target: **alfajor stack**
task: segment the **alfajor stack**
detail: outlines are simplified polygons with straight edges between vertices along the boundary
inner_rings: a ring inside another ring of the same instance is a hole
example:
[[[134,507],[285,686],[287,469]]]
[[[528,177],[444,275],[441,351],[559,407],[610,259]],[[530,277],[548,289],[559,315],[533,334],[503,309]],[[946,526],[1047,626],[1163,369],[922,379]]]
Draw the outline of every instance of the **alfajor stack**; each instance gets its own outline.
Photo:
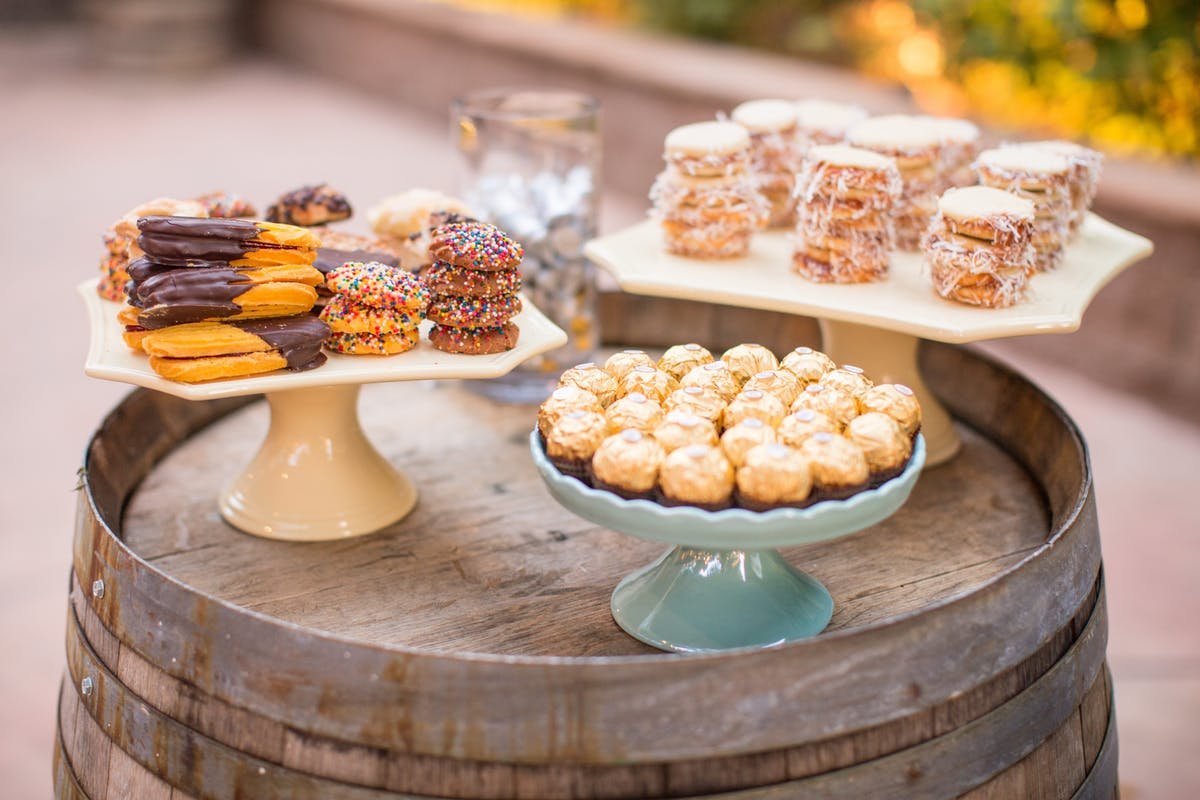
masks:
[[[940,149],[940,164],[938,170],[940,177],[940,191],[948,188],[975,185],[976,179],[972,165],[980,150],[980,129],[975,125],[966,119],[935,117],[924,117],[940,130],[942,138],[942,145]]]
[[[980,184],[1011,192],[1032,202],[1035,215],[1032,237],[1034,252],[1034,271],[1045,271],[1056,267],[1062,262],[1072,214],[1071,181],[1072,164],[1067,157],[1034,145],[1020,144],[983,151],[975,161],[974,168]]]
[[[799,151],[802,156],[813,145],[844,143],[848,129],[867,119],[869,113],[861,106],[815,98],[811,98],[795,102],[797,118],[797,136]]]
[[[797,183],[797,223],[794,239],[793,268],[811,281],[827,283],[858,283],[882,280],[888,273],[893,239],[892,212],[901,191],[900,174],[893,159],[868,150],[842,145],[816,145],[806,154]]]
[[[1097,151],[1067,140],[1029,142],[1027,146],[1058,154],[1068,159],[1070,166],[1069,180],[1071,203],[1071,211],[1068,222],[1069,235],[1073,237],[1077,235],[1096,196],[1103,164],[1103,154]]]
[[[894,158],[902,181],[901,192],[893,207],[893,217],[896,248],[908,251],[918,251],[922,235],[936,210],[937,198],[944,186],[943,167],[944,130],[930,117],[903,115],[890,115],[870,118],[851,127],[847,133],[847,143]]]
[[[948,189],[938,201],[938,211],[923,241],[927,268],[934,288],[941,297],[967,304],[994,308],[1011,306],[1024,296],[1034,254],[1031,238],[1035,227],[1035,212],[1033,203],[1014,194],[990,187],[973,186]]]
[[[650,191],[654,215],[662,225],[666,249],[673,254],[697,258],[726,258],[742,256],[748,251],[752,234],[767,222],[769,209],[750,172],[751,137],[742,126],[732,122],[703,122],[675,128],[666,137],[664,155],[666,169],[658,175]]]
[[[759,190],[769,205],[768,227],[781,227],[793,225],[795,221],[794,187],[800,163],[797,138],[797,113],[795,105],[787,100],[750,100],[733,109],[731,119],[746,129],[750,136],[750,169]]]

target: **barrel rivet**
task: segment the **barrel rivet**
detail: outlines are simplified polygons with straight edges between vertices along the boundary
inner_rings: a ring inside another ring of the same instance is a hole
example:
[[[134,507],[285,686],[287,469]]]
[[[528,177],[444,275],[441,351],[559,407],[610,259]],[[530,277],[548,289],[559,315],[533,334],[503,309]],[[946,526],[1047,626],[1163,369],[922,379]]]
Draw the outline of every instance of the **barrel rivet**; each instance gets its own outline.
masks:
[[[81,680],[80,689],[82,694],[86,697],[92,694],[94,686],[94,680],[89,676],[84,678]]]
[[[105,591],[105,582],[101,579],[96,579],[92,585],[92,593],[93,597],[98,599],[103,598]]]

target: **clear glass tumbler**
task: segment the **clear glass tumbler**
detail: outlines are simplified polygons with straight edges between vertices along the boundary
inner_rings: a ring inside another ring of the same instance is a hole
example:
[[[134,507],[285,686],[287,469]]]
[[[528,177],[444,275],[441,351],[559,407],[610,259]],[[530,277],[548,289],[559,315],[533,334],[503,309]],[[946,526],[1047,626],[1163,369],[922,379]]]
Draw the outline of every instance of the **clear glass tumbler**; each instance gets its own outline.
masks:
[[[454,99],[451,111],[451,135],[460,155],[458,192],[478,217],[497,225],[526,248],[522,268],[525,295],[569,335],[568,345],[529,362],[502,379],[470,382],[473,389],[503,402],[538,403],[550,393],[559,374],[566,367],[588,360],[599,343],[593,269],[582,253],[583,244],[596,232],[599,195],[598,183],[600,162],[599,103],[595,98],[575,92],[543,89],[488,89]]]

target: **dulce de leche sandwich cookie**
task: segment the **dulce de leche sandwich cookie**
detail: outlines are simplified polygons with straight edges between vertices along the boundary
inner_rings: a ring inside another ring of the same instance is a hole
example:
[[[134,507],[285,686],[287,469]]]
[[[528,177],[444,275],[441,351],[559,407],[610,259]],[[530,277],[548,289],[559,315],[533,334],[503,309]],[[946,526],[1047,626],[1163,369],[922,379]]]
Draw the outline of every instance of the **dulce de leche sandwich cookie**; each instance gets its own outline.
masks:
[[[514,295],[521,290],[522,282],[521,274],[517,269],[490,271],[467,269],[440,262],[436,262],[421,271],[421,278],[433,294],[439,296],[453,296],[473,298],[488,298]]]
[[[321,352],[321,345],[329,333],[328,326],[310,314],[272,319],[189,323],[147,333],[142,340],[142,348],[150,355],[149,364],[156,373],[167,379],[190,383],[264,373],[285,368],[299,371],[319,367],[327,359]]]
[[[466,297],[444,296],[435,297],[430,304],[427,315],[430,320],[441,326],[467,328],[500,326],[521,312],[522,302],[518,295],[508,295],[495,297]]]
[[[267,219],[272,222],[303,226],[316,226],[347,219],[352,215],[352,209],[346,195],[326,184],[307,185],[281,195],[267,210]]]
[[[459,267],[473,270],[494,271],[515,269],[520,263],[524,254],[522,246],[496,227],[486,223],[467,222],[444,225],[433,231],[429,251],[430,256],[435,260]]]
[[[510,321],[495,327],[471,328],[457,328],[435,324],[429,333],[429,339],[434,347],[444,352],[471,355],[484,355],[505,352],[516,347],[519,337],[519,327]]]
[[[155,262],[172,266],[206,266],[214,262],[240,266],[259,266],[279,264],[312,264],[320,239],[303,228],[267,222],[238,219],[221,219],[149,216],[138,219],[137,226],[141,234],[137,240],[138,246]]]

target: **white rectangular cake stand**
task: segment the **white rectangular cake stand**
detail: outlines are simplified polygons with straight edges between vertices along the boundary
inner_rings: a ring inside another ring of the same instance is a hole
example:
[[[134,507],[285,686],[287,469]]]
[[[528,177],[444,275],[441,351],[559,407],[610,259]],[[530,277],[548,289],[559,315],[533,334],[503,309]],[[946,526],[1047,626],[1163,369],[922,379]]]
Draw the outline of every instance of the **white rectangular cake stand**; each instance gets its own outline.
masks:
[[[521,363],[567,343],[567,336],[524,297],[524,311],[514,320],[521,330],[516,348],[496,355],[447,354],[434,348],[425,337],[430,323],[423,323],[421,342],[411,351],[391,356],[357,356],[329,354],[325,365],[305,372],[280,371],[259,376],[189,384],[165,380],[151,370],[145,355],[131,351],[122,340],[123,328],[116,318],[121,305],[97,296],[95,278],[76,287],[87,306],[92,334],[84,372],[93,377],[137,385],[190,400],[205,400],[265,393],[272,414],[267,437],[249,466],[226,487],[217,501],[223,518],[239,530],[263,537],[293,541],[318,541],[372,533],[405,517],[415,505],[418,495],[412,481],[378,452],[364,434],[358,418],[358,399],[362,383],[441,379],[485,379],[503,376]]]
[[[946,411],[927,389],[917,366],[918,338],[961,344],[993,338],[1076,331],[1092,297],[1121,271],[1153,253],[1151,241],[1089,213],[1078,238],[1068,246],[1063,264],[1055,270],[1032,277],[1028,299],[1006,309],[976,308],[937,297],[923,269],[921,253],[893,252],[890,274],[886,281],[864,284],[817,284],[791,271],[792,237],[786,230],[757,233],[747,257],[704,261],[667,254],[659,225],[651,219],[587,243],[584,251],[590,260],[613,275],[621,288],[630,293],[693,300],[817,317],[822,332],[823,348],[836,362],[859,365],[874,381],[904,383],[914,389],[922,405],[929,466],[951,459],[961,444]]]

